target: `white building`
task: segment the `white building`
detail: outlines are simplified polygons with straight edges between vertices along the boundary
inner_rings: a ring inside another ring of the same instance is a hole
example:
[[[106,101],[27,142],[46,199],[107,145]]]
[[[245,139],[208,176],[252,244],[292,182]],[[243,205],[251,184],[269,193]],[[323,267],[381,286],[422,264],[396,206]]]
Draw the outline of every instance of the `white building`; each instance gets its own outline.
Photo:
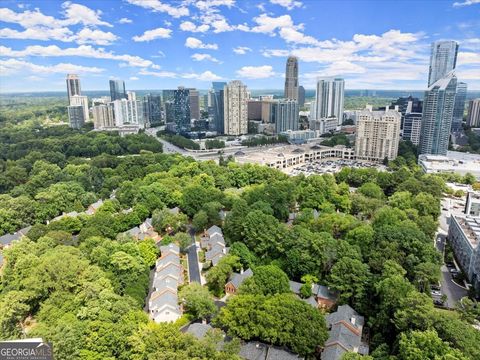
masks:
[[[480,98],[470,100],[468,110],[467,121],[467,125],[470,127],[480,127]]]
[[[401,114],[398,110],[398,107],[394,110],[388,108],[384,111],[372,111],[372,107],[368,105],[367,109],[357,113],[355,152],[357,159],[382,161],[386,158],[393,161],[397,156],[400,136]]]
[[[141,101],[133,100],[122,99],[120,100],[116,100],[109,103],[113,113],[114,123],[116,127],[120,127],[124,125],[134,125],[143,126],[144,122],[143,115],[143,106]]]
[[[338,125],[341,125],[343,121],[344,101],[344,80],[340,78],[322,78],[317,81],[315,100],[312,104],[311,109],[311,119],[315,120],[325,118],[336,117],[338,121]]]
[[[460,266],[465,273],[468,279],[475,289],[477,293],[480,293],[480,218],[467,217],[456,216],[452,216],[450,222],[448,238]]]
[[[97,105],[92,107],[93,120],[95,129],[99,129],[110,128],[115,126],[113,115],[113,111],[112,108],[106,105]]]
[[[338,124],[338,120],[335,116],[330,118],[316,119],[309,120],[309,129],[315,131],[316,131],[316,133],[317,137],[321,135],[326,133],[333,132],[337,129]]]
[[[246,86],[240,80],[235,80],[228,83],[224,88],[224,133],[227,135],[240,135],[248,133],[248,104],[249,94]]]
[[[465,208],[465,214],[469,216],[476,217],[480,217],[480,192],[470,191],[468,191],[467,194]]]
[[[447,155],[433,155],[423,154],[419,155],[418,163],[425,173],[456,173],[463,176],[470,173],[480,181],[480,155],[451,151],[447,151]]]
[[[82,106],[83,108],[85,121],[89,121],[90,120],[89,115],[89,110],[88,97],[86,96],[77,95],[73,95],[71,96],[70,97],[70,106]]]

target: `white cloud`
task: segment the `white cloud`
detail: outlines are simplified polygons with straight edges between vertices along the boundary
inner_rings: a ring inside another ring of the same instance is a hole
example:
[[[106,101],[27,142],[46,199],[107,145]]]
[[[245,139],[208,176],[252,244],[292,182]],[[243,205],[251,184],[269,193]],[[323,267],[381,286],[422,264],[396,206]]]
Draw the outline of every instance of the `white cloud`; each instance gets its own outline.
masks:
[[[275,35],[274,30],[281,28],[292,28],[296,29],[300,26],[295,26],[292,19],[289,15],[284,15],[277,17],[271,17],[265,13],[253,19],[257,25],[249,30],[253,32],[269,34],[273,36]]]
[[[239,47],[233,48],[233,51],[237,54],[243,55],[247,53],[247,52],[251,52],[252,50],[251,48],[242,46],[237,46]]]
[[[134,81],[140,80],[139,79],[139,78],[135,76],[133,76],[129,78],[129,80]]]
[[[480,0],[467,0],[463,2],[455,2],[453,3],[453,7],[459,7],[468,6],[480,3]]]
[[[70,73],[100,73],[104,71],[104,69],[96,67],[89,67],[71,64],[72,63],[61,63],[54,65],[44,66],[46,65],[37,65],[26,61],[14,59],[8,59],[6,60],[0,60],[0,72],[4,75],[9,75],[19,73],[29,72],[37,74]]]
[[[44,40],[43,41],[51,40],[55,40],[65,42],[69,42],[73,41],[73,33],[67,28],[58,28],[36,27],[37,28],[32,28],[21,31],[16,30],[7,28],[0,29],[0,38],[19,39]]]
[[[194,49],[211,49],[216,50],[218,49],[218,45],[214,43],[210,44],[203,43],[202,41],[196,38],[192,37],[188,37],[186,40],[185,45],[186,47]]]
[[[236,74],[240,77],[242,78],[253,79],[259,79],[272,77],[276,75],[274,71],[273,70],[272,66],[266,65],[262,66],[245,66],[238,70],[237,70]]]
[[[458,55],[457,62],[458,60],[458,65],[469,64],[480,64],[480,53],[474,52],[459,52]],[[477,75],[480,79],[480,69]]]
[[[192,55],[191,54],[191,58],[196,61],[201,61],[208,60],[213,62],[220,63],[220,61],[214,57],[209,54],[206,54],[196,53]]]
[[[176,78],[177,76],[178,75],[174,72],[166,71],[158,71],[156,72],[145,69],[141,69],[138,74],[140,75],[153,76],[163,78]]]
[[[220,80],[223,78],[219,76],[210,71],[206,71],[204,72],[199,74],[195,73],[187,73],[182,75],[183,78],[190,79],[196,79],[196,80],[208,82]]]
[[[99,10],[93,10],[83,5],[74,3],[67,1],[62,4],[62,9],[63,7],[66,19],[63,21],[65,25],[73,25],[77,24],[90,25],[94,25],[98,26],[101,25],[105,26],[112,27],[112,25],[100,19],[102,12]]]
[[[296,7],[300,7],[302,6],[302,2],[293,0],[270,0],[270,3],[274,4],[279,5],[288,9],[289,10],[291,10]]]
[[[284,27],[286,28],[281,28],[279,32],[280,36],[287,42],[290,43],[301,44],[314,45],[318,45],[319,41],[313,37],[305,35],[299,31],[293,28],[289,27]]]
[[[180,24],[180,28],[182,31],[197,32],[203,33],[209,30],[210,26],[206,24],[203,24],[199,26],[197,26],[193,23],[189,21],[185,21]]]
[[[134,36],[132,39],[136,42],[140,42],[149,41],[160,38],[170,38],[172,30],[171,29],[163,28],[155,28],[157,29],[148,30],[144,32],[141,36]]]
[[[208,11],[220,6],[226,6],[230,8],[235,5],[235,0],[195,0],[193,3],[195,7],[202,11]]]
[[[123,24],[128,24],[134,22],[130,19],[126,18],[121,18],[118,22],[118,23]]]
[[[78,34],[74,36],[75,40],[78,44],[86,44],[88,43],[100,45],[109,45],[117,40],[117,36],[110,32],[106,32],[96,29],[93,30],[89,28],[83,28]]]
[[[0,46],[0,52],[3,56],[10,57],[19,57],[21,58],[29,56],[54,57],[64,57],[69,56],[116,60],[117,61],[122,61],[133,67],[142,67],[144,68],[149,67],[156,68],[152,61],[144,59],[138,56],[123,54],[125,55],[118,55],[112,52],[108,52],[101,48],[97,49],[89,45],[82,45],[78,47],[62,49],[55,45],[45,46],[33,45],[27,47],[23,50],[12,50],[11,48]]]
[[[162,2],[158,0],[126,0],[129,4],[135,5],[151,10],[155,12],[164,12],[173,17],[178,18],[184,16],[189,16],[189,11],[188,7],[182,6],[176,7]]]
[[[267,49],[262,52],[262,54],[263,56],[268,57],[287,57],[290,53],[290,51],[289,50],[277,49]]]

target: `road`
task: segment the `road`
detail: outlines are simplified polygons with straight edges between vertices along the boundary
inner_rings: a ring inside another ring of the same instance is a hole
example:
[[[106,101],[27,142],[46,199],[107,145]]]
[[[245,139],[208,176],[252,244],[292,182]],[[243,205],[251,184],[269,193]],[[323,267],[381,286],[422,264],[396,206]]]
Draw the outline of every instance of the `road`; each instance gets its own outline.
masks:
[[[189,277],[190,283],[195,282],[201,283],[199,264],[198,257],[197,248],[195,242],[195,234],[194,230],[190,227],[189,232],[192,238],[192,244],[187,249],[188,264],[189,272]]]

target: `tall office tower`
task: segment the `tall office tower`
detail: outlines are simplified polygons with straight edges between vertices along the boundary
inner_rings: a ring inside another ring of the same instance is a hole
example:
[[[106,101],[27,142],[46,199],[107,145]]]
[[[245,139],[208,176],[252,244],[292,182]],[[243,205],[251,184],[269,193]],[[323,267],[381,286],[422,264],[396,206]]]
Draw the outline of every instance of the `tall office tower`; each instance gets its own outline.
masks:
[[[403,116],[407,113],[420,113],[422,112],[422,108],[423,102],[417,98],[410,96],[407,97],[401,97],[396,100],[392,102],[390,107],[393,107],[398,106],[399,110],[398,111],[402,113]]]
[[[185,89],[184,87],[178,87],[178,89],[174,91],[173,110],[177,133],[185,133],[190,131],[191,127],[191,114],[190,110],[189,89]]]
[[[165,121],[167,124],[176,122],[175,121],[173,109],[174,95],[175,90],[162,90],[162,96],[163,106],[165,114]]]
[[[313,112],[313,119],[319,119],[331,117],[336,117],[338,120],[338,125],[341,125],[343,121],[344,101],[344,80],[340,78],[325,78],[321,79],[318,79],[317,83],[315,101]]]
[[[125,89],[125,85],[124,81],[120,80],[110,80],[109,83],[110,87],[110,91],[111,101],[119,100],[123,99],[127,99],[127,95]]]
[[[411,141],[413,144],[418,146],[420,139],[421,128],[422,120],[422,112],[410,112],[412,113],[407,113],[402,117],[403,121],[403,128],[402,139],[405,140]]]
[[[84,108],[82,105],[71,105],[67,107],[69,120],[69,126],[75,129],[79,129],[85,124]]]
[[[225,134],[224,119],[224,89],[227,84],[226,82],[212,82],[212,90],[213,92],[211,96],[212,105],[212,112],[215,131],[219,134]]]
[[[141,101],[133,100],[122,99],[120,100],[116,100],[109,103],[113,117],[114,121],[114,126],[119,127],[126,125],[137,125],[142,128],[144,124],[143,107]]]
[[[437,81],[425,91],[422,118],[422,123],[419,148],[419,154],[423,154],[446,155],[448,148],[449,138],[455,101],[457,83],[457,79],[451,71],[447,76]]]
[[[258,99],[250,99],[248,102],[248,120],[261,120],[262,118],[262,106],[263,102]]]
[[[429,70],[428,87],[429,87],[452,71],[456,67],[456,63],[458,50],[458,43],[454,41],[437,41],[432,43],[431,48],[431,53]]]
[[[153,127],[161,125],[162,121],[161,103],[161,99],[160,95],[154,95],[148,94],[144,96],[143,107],[144,105],[144,120],[149,123],[149,126]]]
[[[191,119],[194,119],[199,120],[200,118],[200,102],[199,91],[193,88],[190,88],[189,91],[190,112],[190,114]]]
[[[240,80],[234,80],[225,85],[224,90],[224,130],[226,135],[240,135],[248,133],[248,104],[249,94],[246,86]]]
[[[77,95],[73,95],[70,97],[70,101],[69,105],[74,106],[82,106],[84,109],[84,118],[85,122],[90,120],[89,114],[89,110],[88,97],[86,96]]]
[[[298,91],[298,105],[301,107],[303,107],[305,103],[305,90],[303,86],[299,86]]]
[[[456,94],[453,115],[451,131],[457,131],[461,130],[462,126],[464,112],[465,108],[465,104],[467,93],[467,84],[463,82],[457,82],[457,90]]]
[[[77,95],[81,95],[81,91],[80,80],[77,74],[67,74],[66,80],[68,100],[70,105],[70,100],[71,96]]]
[[[478,98],[469,101],[469,105],[467,119],[467,126],[472,127],[480,127],[480,98]]]
[[[204,94],[202,98],[203,102],[202,104],[202,108],[204,112],[208,112],[209,104],[209,96],[208,94]]]
[[[291,99],[298,100],[298,61],[297,57],[293,56],[289,56],[286,63],[285,84],[284,97],[287,99]]]
[[[109,106],[104,104],[100,104],[92,107],[93,119],[95,129],[100,129],[111,128],[115,126],[114,121],[112,110]]]
[[[272,101],[270,104],[271,107],[270,114],[272,121],[275,125],[275,131],[277,134],[288,130],[299,130],[299,110],[298,101],[291,99],[287,99],[283,100]]]
[[[387,107],[385,111],[372,111],[372,107],[370,106],[364,110],[357,113],[356,135],[355,144],[355,152],[357,159],[382,161],[386,158],[392,160],[397,157],[400,134],[401,113],[397,111],[398,107],[394,110]]]

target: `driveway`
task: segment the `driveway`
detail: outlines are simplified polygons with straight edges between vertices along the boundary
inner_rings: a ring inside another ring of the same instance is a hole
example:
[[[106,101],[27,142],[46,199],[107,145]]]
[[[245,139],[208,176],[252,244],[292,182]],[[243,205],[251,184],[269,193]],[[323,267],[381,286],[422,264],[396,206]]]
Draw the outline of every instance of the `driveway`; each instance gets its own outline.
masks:
[[[190,283],[193,282],[197,282],[201,284],[201,282],[199,264],[197,249],[195,242],[195,232],[190,227],[189,232],[192,238],[192,245],[190,245],[187,249],[188,264],[189,272],[189,277]]]
[[[441,292],[447,296],[447,301],[444,305],[450,308],[454,308],[457,302],[468,294],[467,290],[453,282],[453,280],[449,268],[442,264],[441,271],[442,272],[440,281],[441,283]]]

